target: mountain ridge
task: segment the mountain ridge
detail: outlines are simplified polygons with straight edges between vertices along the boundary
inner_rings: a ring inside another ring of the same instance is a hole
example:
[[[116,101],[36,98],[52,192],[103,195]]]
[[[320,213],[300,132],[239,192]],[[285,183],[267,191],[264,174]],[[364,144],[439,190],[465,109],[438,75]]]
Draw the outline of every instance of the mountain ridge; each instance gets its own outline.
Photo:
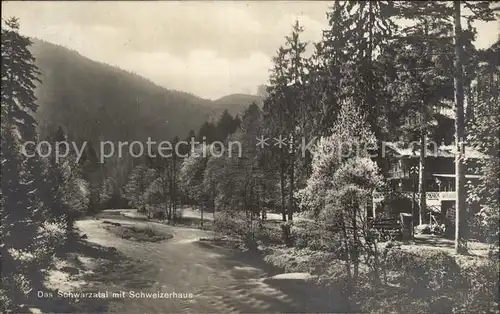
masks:
[[[261,107],[263,106],[263,97],[258,95],[254,95],[239,93],[233,93],[214,100],[214,104],[215,108],[219,108],[228,109],[228,112],[232,115],[241,114],[250,104],[254,103]]]
[[[149,137],[160,139],[170,139],[175,136],[184,137],[191,130],[197,130],[205,121],[216,120],[226,108],[233,115],[241,112],[256,96],[243,94],[231,94],[214,101],[187,92],[168,89],[136,73],[85,57],[77,51],[36,38],[32,38],[33,43],[31,50],[35,57],[37,65],[41,73],[41,84],[37,84],[36,94],[40,108],[36,114],[42,138],[61,125],[70,138],[97,141],[101,138],[109,140],[145,140]],[[137,131],[130,130],[132,125]],[[239,95],[235,100],[234,95]]]

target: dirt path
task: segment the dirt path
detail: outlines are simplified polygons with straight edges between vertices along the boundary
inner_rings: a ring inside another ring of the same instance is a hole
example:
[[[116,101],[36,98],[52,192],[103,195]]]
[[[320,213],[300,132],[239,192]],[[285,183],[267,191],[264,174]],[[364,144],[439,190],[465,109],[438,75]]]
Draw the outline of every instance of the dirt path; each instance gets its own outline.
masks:
[[[108,272],[93,278],[101,291],[125,291],[125,298],[108,299],[103,301],[102,310],[123,313],[216,313],[249,312],[331,312],[332,308],[326,308],[329,300],[317,294],[304,284],[294,284],[286,281],[282,282],[267,283],[262,280],[271,275],[270,270],[259,257],[226,249],[203,245],[197,241],[201,237],[211,236],[210,232],[194,229],[181,228],[141,221],[134,221],[123,219],[112,219],[123,224],[146,225],[151,224],[165,232],[173,234],[172,239],[156,243],[135,242],[119,238],[102,228],[102,220],[90,220],[78,221],[77,227],[89,237],[86,242],[105,247],[114,247],[131,261],[139,261],[140,268],[120,268],[119,264],[126,261],[116,261],[117,269],[111,268]],[[171,298],[155,299],[150,297],[130,298],[130,291],[137,293],[158,292],[184,294],[193,294],[193,298]]]

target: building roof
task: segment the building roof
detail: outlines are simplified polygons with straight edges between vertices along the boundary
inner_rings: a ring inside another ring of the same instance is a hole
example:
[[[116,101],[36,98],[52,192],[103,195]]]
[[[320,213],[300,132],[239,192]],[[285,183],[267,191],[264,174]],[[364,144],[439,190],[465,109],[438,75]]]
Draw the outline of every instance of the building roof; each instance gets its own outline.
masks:
[[[454,178],[457,176],[454,174],[432,174],[432,176],[437,177]],[[467,174],[466,173],[465,178],[470,179],[468,178],[473,179],[482,178],[482,176],[477,174]]]
[[[383,142],[383,155],[387,154],[390,156],[404,158],[418,158],[420,154],[420,147],[417,145],[411,145],[412,143],[409,144],[409,146],[396,142]],[[455,158],[456,153],[456,149],[455,145],[442,145],[438,147],[431,147],[427,150],[426,155],[431,157],[444,158]],[[465,146],[465,159],[487,159],[488,156],[469,146]]]

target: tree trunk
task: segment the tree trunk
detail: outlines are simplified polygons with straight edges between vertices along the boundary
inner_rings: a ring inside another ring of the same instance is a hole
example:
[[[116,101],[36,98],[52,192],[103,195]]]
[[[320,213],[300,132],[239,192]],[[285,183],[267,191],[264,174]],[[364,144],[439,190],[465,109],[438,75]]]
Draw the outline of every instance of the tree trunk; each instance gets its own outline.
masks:
[[[176,191],[177,187],[176,184],[176,156],[177,155],[173,154],[173,178],[171,186],[172,186],[171,200],[172,202],[172,214],[174,223],[175,225],[176,216],[177,216],[176,212],[177,212]]]
[[[215,184],[212,183],[212,200],[213,212],[213,216],[215,220],[216,206],[216,193]]]
[[[165,213],[165,217],[167,220],[169,224],[171,219],[169,204],[168,195],[169,190],[167,186],[166,178],[163,177],[162,179],[163,191],[163,197]],[[165,176],[165,172],[161,175]]]
[[[284,154],[283,149],[281,149],[280,156],[280,187],[281,199],[281,203],[282,221],[286,221],[285,199],[285,167]]]
[[[419,168],[419,224],[423,224],[423,218],[425,214],[426,206],[426,171],[425,166],[427,145],[426,136],[426,132],[424,124],[426,124],[426,118],[424,112],[422,116],[423,116],[422,127],[420,137],[420,145]],[[425,111],[425,108],[422,110]]]
[[[66,226],[66,232],[68,233],[72,231],[73,229],[75,219],[72,213],[68,213],[66,219],[67,217]]]
[[[353,215],[352,225],[353,227],[353,239],[354,241],[352,250],[353,272],[353,281],[356,282],[358,278],[359,270],[359,245],[360,247],[358,231],[357,217],[356,213],[359,209],[359,208],[358,204],[354,204],[353,209],[354,210]]]
[[[204,215],[204,210],[205,204],[202,204],[201,209],[201,229],[203,229]]]
[[[413,192],[412,199],[412,216],[413,214],[412,221],[412,226],[416,224],[417,221],[416,220],[417,215],[416,210],[416,177],[415,168],[414,168],[411,175],[412,175],[412,188]],[[412,233],[414,232],[412,229]]]
[[[253,220],[254,216],[254,211],[252,210],[250,214],[250,230],[252,237],[252,244],[254,240],[255,242],[254,222],[253,224],[254,218]]]
[[[247,184],[245,184],[244,189],[243,206],[244,206],[245,214],[245,218],[247,221],[249,217],[248,210],[248,205],[247,196],[248,198],[247,191]]]
[[[423,89],[421,115],[422,117],[420,135],[420,145],[419,168],[419,224],[423,224],[423,219],[427,208],[426,203],[426,168],[427,146],[427,109],[429,105],[428,101],[427,88],[426,81],[422,81]],[[425,60],[430,57],[431,51],[431,43],[427,43]],[[426,39],[428,36],[428,23],[426,19],[424,29]],[[426,66],[429,66],[426,61]]]
[[[381,282],[380,273],[382,270],[383,274],[384,283],[387,284],[387,274],[384,266],[384,269],[381,269],[381,265],[377,243],[375,240],[372,245],[373,245],[374,268],[374,273],[375,281],[378,285]],[[364,229],[367,226],[363,226]]]
[[[295,167],[294,158],[294,154],[293,150],[294,148],[292,146],[292,151],[290,155],[289,174],[290,183],[289,184],[288,207],[288,221],[293,221],[294,201],[295,176],[295,172],[294,165]],[[293,141],[292,144],[293,146]]]
[[[455,48],[455,73],[454,77],[456,110],[455,129],[455,140],[456,146],[455,167],[456,177],[455,181],[456,187],[455,244],[455,254],[461,254],[465,253],[467,249],[466,236],[466,219],[465,196],[465,180],[464,163],[463,159],[465,151],[464,144],[465,139],[464,110],[463,77],[462,60],[461,23],[460,19],[461,17],[460,1],[454,2]]]
[[[170,218],[168,205],[168,201],[166,197],[164,199],[164,203],[165,217],[167,220],[169,224],[170,222]]]
[[[349,241],[345,223],[345,219],[343,214],[341,214],[341,227],[343,235],[344,240],[345,254],[345,269],[347,277],[345,284],[345,295],[347,303],[347,308],[349,311],[350,307],[350,301],[353,289],[353,283],[351,269],[351,258]]]

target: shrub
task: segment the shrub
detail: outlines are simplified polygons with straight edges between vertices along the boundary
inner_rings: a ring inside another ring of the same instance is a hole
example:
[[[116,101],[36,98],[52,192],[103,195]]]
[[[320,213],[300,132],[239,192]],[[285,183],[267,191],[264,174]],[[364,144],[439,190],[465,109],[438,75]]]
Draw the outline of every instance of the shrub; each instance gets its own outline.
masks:
[[[293,246],[293,242],[294,242],[292,237],[291,230],[293,223],[294,222],[288,221],[283,223],[280,226],[282,233],[282,238],[284,243],[289,247]]]
[[[0,286],[0,311],[3,313],[7,312],[10,309],[14,307],[13,303],[12,305],[11,295],[9,298],[9,291],[2,286],[1,288]]]
[[[325,275],[330,272],[330,268],[338,268],[339,263],[331,253],[320,251],[314,251],[307,248],[303,249],[280,247],[275,247],[269,254],[265,256],[264,260],[274,266],[282,269],[286,272],[308,272],[312,274]]]
[[[499,313],[498,307],[499,305],[499,265],[498,256],[488,258],[485,263],[465,265],[462,269],[462,276],[467,279],[464,287],[466,290],[457,306],[456,311],[467,313]]]
[[[483,241],[490,243],[498,244],[499,236],[499,212],[498,208],[492,208],[485,205],[471,220],[472,228],[474,235],[478,240]]]
[[[428,293],[444,292],[448,288],[462,286],[463,280],[460,275],[460,269],[454,257],[445,252],[440,251],[432,252],[425,251],[425,254],[419,254],[404,251],[398,248],[389,251],[385,260],[385,268],[390,271],[400,271],[400,283],[411,291],[417,295]]]
[[[151,218],[156,219],[163,220],[167,217],[166,216],[164,211],[154,211],[151,215],[150,214]]]
[[[177,221],[182,219],[183,217],[183,208],[177,208],[175,211],[174,216],[174,220],[176,220]]]
[[[242,236],[246,234],[244,226],[243,227],[241,223],[237,223],[231,213],[227,211],[219,211],[214,220],[214,230],[217,232],[228,235],[235,235]]]
[[[282,244],[282,232],[280,229],[272,227],[273,226],[267,226],[263,223],[262,227],[257,229],[255,234],[258,239],[265,243],[270,244]]]
[[[309,248],[313,250],[319,250],[323,249],[323,245],[321,239],[321,233],[317,225],[308,223],[302,226],[298,225],[294,225],[291,229],[291,236],[294,241],[294,245],[298,248]]]
[[[256,250],[258,245],[257,244],[257,238],[255,234],[251,229],[247,229],[244,235],[244,243],[247,248],[251,250]]]
[[[116,234],[119,237],[125,239],[138,241],[143,242],[157,242],[168,239],[172,238],[171,234],[164,233],[150,225],[144,227],[126,226],[120,226],[112,225],[110,226],[106,226],[105,229]]]
[[[498,259],[490,259],[486,262],[482,261],[460,267],[454,256],[442,251],[418,253],[404,251],[397,245],[386,250],[385,266],[395,277],[394,283],[398,283],[390,287],[401,287],[391,293],[386,285],[377,292],[373,285],[365,294],[371,294],[363,299],[365,304],[364,311],[377,312],[377,308],[383,312],[392,311],[399,312],[432,313],[498,313],[498,293],[499,289],[498,278]]]

